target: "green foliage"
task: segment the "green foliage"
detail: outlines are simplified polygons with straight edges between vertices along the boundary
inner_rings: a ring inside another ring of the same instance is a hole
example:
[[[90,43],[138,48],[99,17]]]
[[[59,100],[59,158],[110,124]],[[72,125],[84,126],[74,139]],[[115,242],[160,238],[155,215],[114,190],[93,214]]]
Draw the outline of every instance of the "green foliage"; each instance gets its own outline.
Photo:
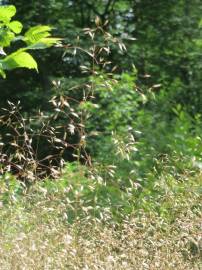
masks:
[[[42,26],[35,26],[30,28],[25,34],[23,39],[26,43],[28,45],[28,49],[43,49],[54,45],[59,41],[62,39],[56,38],[52,38],[50,32],[53,29],[49,26],[45,26],[41,25]]]
[[[90,114],[86,126],[89,134],[87,146],[93,158],[102,166],[106,167],[102,175],[107,179],[108,177],[120,186],[127,187],[131,181],[138,185],[145,186],[149,185],[148,178],[150,174],[158,175],[162,173],[165,167],[160,166],[161,162],[165,162],[169,168],[169,166],[177,168],[172,173],[176,175],[188,170],[193,171],[197,170],[196,164],[202,160],[201,135],[201,119],[200,115],[192,117],[180,104],[166,112],[167,108],[163,102],[168,98],[167,94],[163,89],[159,95],[154,95],[153,90],[146,92],[136,89],[136,78],[133,73],[129,74],[124,73],[120,76],[116,76],[117,81],[115,84],[113,79],[108,79],[106,75],[102,75],[97,81],[96,87],[97,107],[90,106],[86,108]],[[114,171],[111,176],[108,172],[108,168],[111,164],[115,167]]]
[[[176,220],[180,212],[191,200],[195,201],[193,211],[200,213],[201,209],[200,203],[201,189],[201,178],[196,169],[196,174],[185,166],[180,172],[176,165],[176,158],[175,163],[166,164],[163,160],[161,163],[162,170],[157,176],[154,171],[147,175],[147,183],[141,186],[137,181],[132,181],[126,186],[114,181],[109,178],[105,180],[97,176],[92,179],[92,175],[88,175],[87,169],[77,163],[73,164],[67,164],[60,179],[54,180],[47,179],[41,182],[37,182],[28,188],[13,177],[8,174],[0,178],[1,184],[1,195],[0,200],[4,207],[18,207],[27,202],[33,209],[37,203],[51,204],[54,209],[61,207],[64,214],[64,223],[74,224],[77,220],[94,219],[107,224],[117,224],[125,220],[132,215],[141,215],[142,211],[149,214],[155,214],[167,222],[172,222]],[[187,161],[181,156],[181,161],[177,160],[177,165]]]
[[[16,34],[20,34],[22,30],[23,26],[19,21],[11,21],[12,17],[16,14],[16,10],[15,6],[0,6],[0,41],[1,55],[6,56],[2,59],[0,59],[0,73],[4,79],[6,77],[5,70],[9,70],[17,68],[25,68],[38,70],[37,64],[31,54],[24,51],[35,49],[44,49],[57,44],[60,39],[58,38],[54,38],[50,37],[51,27],[47,26],[36,26],[31,28],[26,32],[24,36],[16,36]],[[11,42],[17,41],[18,40],[23,40],[27,45],[27,47],[22,48],[8,55],[7,56],[3,48],[11,46]]]
[[[75,270],[84,268],[96,269],[99,264],[104,269],[133,269],[143,270],[148,267],[166,269],[200,269],[201,263],[201,233],[200,229],[201,217],[201,174],[191,177],[184,181],[180,181],[166,173],[158,179],[158,184],[150,189],[143,189],[140,197],[136,196],[135,185],[125,192],[126,204],[131,206],[130,211],[127,212],[125,208],[121,208],[120,194],[125,191],[116,192],[107,183],[101,187],[101,182],[97,188],[101,191],[96,194],[98,198],[98,205],[94,203],[95,194],[90,189],[97,183],[82,176],[83,168],[79,169],[78,164],[69,166],[60,180],[54,181],[48,180],[36,183],[22,196],[9,197],[9,202],[0,203],[0,240],[1,244],[0,253],[0,259],[1,269],[20,269],[22,265],[27,269],[70,269]],[[108,200],[107,205],[98,208],[100,202],[105,201],[106,196]],[[79,178],[83,180],[79,185]],[[112,204],[117,200],[116,205]]]
[[[180,103],[187,107],[191,114],[200,113],[201,107],[201,50],[199,45],[201,37],[201,29],[200,25],[202,8],[200,0],[196,0],[192,3],[185,0],[179,1],[165,1],[155,2],[148,3],[148,0],[138,1],[122,0],[110,1],[70,1],[62,0],[60,1],[44,0],[43,4],[38,0],[29,3],[25,0],[19,1],[10,0],[9,3],[16,5],[18,9],[18,15],[19,20],[23,19],[26,28],[30,27],[36,24],[49,24],[54,26],[54,30],[57,35],[64,37],[67,44],[78,44],[83,48],[88,48],[91,46],[83,35],[78,42],[77,37],[84,27],[93,27],[94,17],[99,16],[102,21],[109,20],[110,23],[105,26],[106,30],[113,34],[118,38],[123,38],[127,48],[127,53],[118,52],[114,49],[108,60],[118,66],[118,73],[123,72],[127,73],[131,68],[134,63],[138,70],[138,82],[141,87],[145,89],[155,84],[161,84],[170,102],[163,100],[160,108],[164,107],[167,111],[171,111],[173,106]],[[20,81],[14,76],[7,82],[1,82],[3,88],[9,89],[2,96],[2,103],[5,103],[9,95],[21,100],[25,104],[33,104],[34,109],[42,106],[51,95],[51,79],[66,79],[67,84],[73,78],[79,81],[83,77],[79,71],[78,64],[84,64],[83,58],[73,59],[70,54],[63,58],[64,62],[59,60],[61,55],[59,50],[51,49],[46,54],[38,52],[41,69],[41,73],[37,76],[29,73],[29,80],[24,80],[23,71],[20,74]],[[11,85],[14,80],[18,80],[18,88],[16,92],[12,89]],[[26,111],[33,109],[26,107]],[[84,60],[88,64],[89,60]]]
[[[0,175],[0,186],[1,188],[0,201],[3,205],[7,205],[8,206],[21,200],[24,188],[25,188],[25,186],[13,176],[10,174]]]
[[[5,58],[3,59],[5,60],[1,61],[1,66],[3,70],[12,70],[12,69],[24,67],[25,68],[38,70],[36,61],[34,59],[30,54],[21,50],[20,50],[16,52],[11,54]]]

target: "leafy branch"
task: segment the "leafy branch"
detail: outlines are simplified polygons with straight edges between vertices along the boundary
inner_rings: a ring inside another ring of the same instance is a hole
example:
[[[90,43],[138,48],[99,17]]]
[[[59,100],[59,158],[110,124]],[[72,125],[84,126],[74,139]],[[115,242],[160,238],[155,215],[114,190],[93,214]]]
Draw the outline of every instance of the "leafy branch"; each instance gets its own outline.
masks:
[[[11,70],[17,68],[23,68],[34,69],[38,71],[37,63],[31,54],[26,51],[33,50],[44,49],[52,46],[57,44],[62,39],[56,38],[51,37],[51,33],[52,27],[44,25],[40,25],[32,27],[23,35],[18,35],[22,33],[23,26],[21,22],[15,20],[11,20],[16,13],[16,8],[12,5],[8,6],[0,6],[0,67],[0,75],[4,78],[6,78],[5,70]],[[21,40],[27,45],[8,55],[5,51],[5,48],[10,47],[11,43],[15,42]]]

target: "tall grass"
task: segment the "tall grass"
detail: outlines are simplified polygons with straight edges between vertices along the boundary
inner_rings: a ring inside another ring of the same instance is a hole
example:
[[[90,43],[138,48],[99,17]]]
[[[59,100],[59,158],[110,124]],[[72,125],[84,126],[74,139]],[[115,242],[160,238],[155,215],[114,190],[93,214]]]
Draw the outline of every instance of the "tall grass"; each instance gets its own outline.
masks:
[[[185,270],[200,269],[202,253],[201,226],[201,183],[202,177],[199,172],[193,176],[189,175],[186,179],[172,176],[167,172],[159,176],[158,183],[153,190],[146,187],[142,189],[141,196],[136,196],[136,190],[123,190],[122,193],[114,192],[111,186],[85,177],[84,168],[74,167],[66,171],[60,180],[38,182],[28,190],[23,189],[15,179],[8,175],[10,185],[6,184],[1,192],[0,225],[0,264],[2,270],[17,269],[51,269],[115,269],[145,269],[180,269]],[[126,205],[122,202],[116,203],[124,197]],[[108,201],[104,203],[103,191]],[[7,181],[4,176],[1,184]]]

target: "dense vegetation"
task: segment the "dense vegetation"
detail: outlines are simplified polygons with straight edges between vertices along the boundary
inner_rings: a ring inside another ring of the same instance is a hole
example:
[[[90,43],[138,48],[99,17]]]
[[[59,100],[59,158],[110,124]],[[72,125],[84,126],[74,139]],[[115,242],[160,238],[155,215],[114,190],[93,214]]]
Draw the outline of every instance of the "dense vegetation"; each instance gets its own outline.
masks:
[[[200,0],[159,1],[135,0],[58,1],[54,0],[16,1],[0,1],[0,86],[1,90],[0,115],[0,213],[1,220],[0,249],[0,269],[188,269],[200,269],[202,252],[201,227],[202,111],[201,73],[202,65],[202,4]]]

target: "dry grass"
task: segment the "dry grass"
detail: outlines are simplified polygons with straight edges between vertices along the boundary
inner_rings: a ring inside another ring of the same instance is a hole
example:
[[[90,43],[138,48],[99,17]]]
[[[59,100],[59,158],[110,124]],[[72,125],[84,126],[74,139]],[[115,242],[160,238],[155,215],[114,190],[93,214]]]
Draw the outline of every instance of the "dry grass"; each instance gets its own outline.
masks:
[[[68,212],[63,198],[65,194],[46,195],[43,198],[36,194],[34,199],[31,197],[26,197],[20,202],[6,206],[1,208],[0,213],[1,217],[0,230],[0,269],[3,270],[37,270],[44,269],[57,270],[64,269],[75,270],[80,269],[87,270],[94,270],[99,269],[112,270],[142,270],[149,269],[154,270],[158,269],[167,270],[171,269],[184,270],[188,270],[201,269],[202,247],[201,232],[202,224],[201,213],[198,206],[200,205],[200,198],[199,194],[187,191],[177,208],[173,200],[173,207],[170,211],[175,211],[175,218],[171,220],[159,216],[153,211],[146,212],[142,210],[137,210],[132,216],[128,217],[121,223],[105,223],[87,214],[84,218],[79,218],[71,224],[67,223],[67,218]]]

